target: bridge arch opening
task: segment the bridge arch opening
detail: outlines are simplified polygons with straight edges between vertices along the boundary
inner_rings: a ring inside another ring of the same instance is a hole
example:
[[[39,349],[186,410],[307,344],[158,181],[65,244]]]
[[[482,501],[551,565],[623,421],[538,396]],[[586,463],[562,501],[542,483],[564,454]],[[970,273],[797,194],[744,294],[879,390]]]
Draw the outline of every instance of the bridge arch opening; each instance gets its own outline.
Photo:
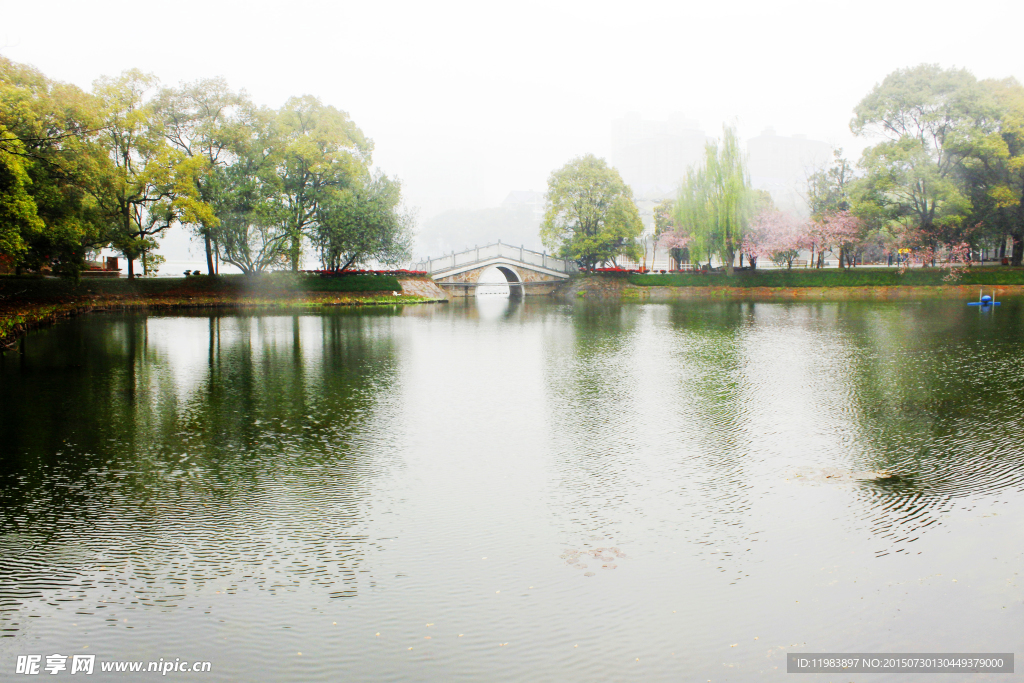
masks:
[[[513,298],[519,298],[523,296],[521,281],[517,273],[510,267],[498,265],[489,267],[481,273],[477,281],[478,285],[476,289],[477,296],[499,296]]]

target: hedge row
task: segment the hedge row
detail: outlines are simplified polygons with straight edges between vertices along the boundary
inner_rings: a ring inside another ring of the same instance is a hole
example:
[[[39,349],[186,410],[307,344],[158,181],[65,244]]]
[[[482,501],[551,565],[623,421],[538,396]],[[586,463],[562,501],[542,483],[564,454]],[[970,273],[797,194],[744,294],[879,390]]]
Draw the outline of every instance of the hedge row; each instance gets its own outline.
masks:
[[[341,292],[402,291],[397,276],[360,274],[337,278],[281,272],[251,277],[241,275],[197,276],[174,278],[95,278],[83,277],[80,281],[36,276],[0,276],[0,299],[42,300],[56,300],[93,294],[130,297],[147,296],[209,295],[224,294],[243,296],[250,295],[269,295],[302,292]]]
[[[948,270],[936,268],[916,268],[901,274],[896,270],[863,268],[843,269],[819,269],[738,271],[731,276],[721,273],[634,274],[629,276],[629,283],[640,286],[669,286],[682,287],[703,286],[746,287],[865,287],[963,285],[1024,285],[1024,269],[1000,267],[971,268],[957,280],[949,281],[944,279],[948,274]]]
[[[326,277],[304,278],[300,280],[300,288],[304,291],[356,292],[371,291],[401,291],[401,285],[395,275],[375,274],[354,274],[341,277]]]

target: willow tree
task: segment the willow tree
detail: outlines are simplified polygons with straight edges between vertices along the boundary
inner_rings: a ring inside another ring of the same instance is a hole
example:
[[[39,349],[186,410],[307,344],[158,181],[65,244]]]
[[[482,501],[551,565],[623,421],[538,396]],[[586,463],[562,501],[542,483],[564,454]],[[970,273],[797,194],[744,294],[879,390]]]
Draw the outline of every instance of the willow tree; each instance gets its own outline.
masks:
[[[727,273],[731,275],[736,254],[740,248],[752,217],[753,194],[737,136],[732,128],[724,127],[722,142],[711,141],[706,144],[704,164],[691,167],[680,189],[674,210],[676,223],[692,236],[690,247],[692,253],[716,256],[725,264]]]
[[[632,192],[615,169],[602,160],[590,154],[575,159],[551,174],[548,183],[545,215],[540,232],[543,244],[563,258],[575,261],[584,267],[592,268],[601,263],[610,262],[614,264],[619,255],[625,255],[639,261],[640,249],[638,241],[643,229],[638,210],[633,201]]]

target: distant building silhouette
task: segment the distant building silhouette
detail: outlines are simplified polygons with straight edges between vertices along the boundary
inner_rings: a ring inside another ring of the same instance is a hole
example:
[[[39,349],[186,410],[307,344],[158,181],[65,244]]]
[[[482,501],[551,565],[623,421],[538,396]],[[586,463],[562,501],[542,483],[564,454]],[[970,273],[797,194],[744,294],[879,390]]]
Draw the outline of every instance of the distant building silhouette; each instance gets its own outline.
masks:
[[[637,113],[612,122],[612,164],[632,188],[646,226],[650,223],[650,208],[660,199],[674,197],[689,168],[703,161],[705,148],[708,138],[695,121],[674,113],[665,121],[645,120]],[[752,184],[755,188],[767,190],[780,208],[800,214],[806,214],[804,191],[807,176],[830,160],[831,152],[829,145],[820,141],[810,140],[804,135],[783,136],[776,134],[773,128],[767,128],[758,136],[747,141],[747,160]]]
[[[753,187],[768,191],[779,208],[801,214],[806,214],[805,188],[808,176],[829,161],[832,153],[828,143],[808,139],[805,135],[797,134],[790,137],[777,135],[773,128],[768,127],[758,136],[747,141],[748,167]]]
[[[688,167],[702,160],[707,137],[695,121],[686,118],[679,114],[673,114],[665,121],[644,120],[639,114],[629,114],[612,122],[612,164],[631,188],[637,198],[656,198],[674,195],[685,175]]]

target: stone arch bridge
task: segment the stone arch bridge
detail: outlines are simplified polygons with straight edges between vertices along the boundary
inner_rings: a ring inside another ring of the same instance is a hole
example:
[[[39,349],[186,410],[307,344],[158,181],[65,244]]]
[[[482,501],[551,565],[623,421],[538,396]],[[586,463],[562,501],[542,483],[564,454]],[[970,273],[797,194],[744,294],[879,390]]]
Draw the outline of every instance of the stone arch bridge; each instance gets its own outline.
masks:
[[[427,259],[414,265],[413,269],[426,271],[432,278],[450,297],[475,296],[477,286],[493,286],[500,283],[489,282],[479,283],[479,278],[483,272],[493,267],[504,275],[510,288],[511,296],[550,294],[578,270],[575,263],[556,258],[543,253],[499,243],[451,254],[435,259]]]

